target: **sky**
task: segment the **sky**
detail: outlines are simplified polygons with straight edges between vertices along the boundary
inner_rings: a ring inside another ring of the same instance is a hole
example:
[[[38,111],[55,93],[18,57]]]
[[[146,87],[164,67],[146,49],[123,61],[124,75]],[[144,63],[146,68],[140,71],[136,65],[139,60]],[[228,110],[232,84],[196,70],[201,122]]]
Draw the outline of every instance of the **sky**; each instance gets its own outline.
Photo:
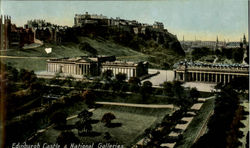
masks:
[[[61,1],[57,0],[53,1],[48,0],[46,1],[24,1],[26,0],[18,1],[9,1],[5,0],[1,2],[1,13],[11,16],[12,22],[22,27],[28,20],[35,19],[44,19],[49,22],[56,24],[63,25],[72,26],[75,14],[82,14],[86,12],[90,14],[101,14],[112,18],[119,17],[124,19],[135,20],[144,23],[152,24],[156,21],[163,22],[164,26],[168,31],[177,36],[179,40],[186,40],[204,40],[215,41],[217,35],[220,41],[240,41],[244,34],[248,37],[248,0],[153,0],[136,1],[128,0],[119,1],[117,0],[111,0],[107,1],[103,0],[97,1]]]

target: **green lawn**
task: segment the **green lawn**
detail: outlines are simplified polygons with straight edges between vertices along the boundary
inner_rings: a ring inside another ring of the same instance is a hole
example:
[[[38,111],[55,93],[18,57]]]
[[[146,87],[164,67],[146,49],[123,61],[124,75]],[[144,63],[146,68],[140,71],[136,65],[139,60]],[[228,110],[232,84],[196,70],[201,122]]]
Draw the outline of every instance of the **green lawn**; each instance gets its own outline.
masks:
[[[79,48],[79,44],[74,43],[70,43],[59,45],[47,43],[46,43],[40,47],[32,49],[13,49],[6,51],[0,51],[0,55],[8,56],[27,57],[41,57],[44,59],[29,59],[25,58],[11,59],[7,58],[3,60],[10,63],[15,67],[19,69],[23,68],[25,69],[37,71],[46,70],[46,59],[43,58],[52,58],[73,57],[86,56],[87,52],[80,49]],[[137,52],[127,47],[126,47],[119,45],[107,40],[97,39],[92,39],[85,37],[81,37],[80,40],[82,42],[86,42],[90,44],[91,46],[97,50],[98,55],[113,55],[118,56],[116,57],[122,56],[124,60],[128,60],[130,56],[141,57],[140,59],[136,58],[135,57],[136,61],[141,60],[146,60],[147,56],[139,52]],[[48,54],[45,52],[45,48],[52,48],[52,53]]]
[[[18,69],[26,69],[32,71],[30,70],[39,71],[46,71],[46,59],[38,59],[24,58],[26,59],[22,58],[18,59],[11,58],[8,58],[4,59],[5,64],[6,63],[8,63],[12,66]]]
[[[192,146],[193,142],[195,139],[197,135],[202,127],[202,126],[206,121],[207,117],[208,117],[210,112],[213,110],[214,106],[214,99],[210,99],[204,103],[202,107],[198,113],[193,119],[190,124],[187,128],[185,132],[183,134],[183,138],[178,144],[176,147],[177,148],[190,148]]]
[[[104,106],[94,111],[92,119],[100,120],[105,113],[109,112],[113,113],[117,118],[111,122],[116,123],[120,123],[123,125],[119,127],[109,128],[105,127],[103,123],[99,122],[93,125],[93,131],[100,135],[94,136],[86,136],[84,137],[78,136],[78,133],[76,129],[72,130],[82,143],[88,144],[94,142],[100,142],[104,143],[112,141],[115,141],[126,146],[133,144],[144,132],[146,128],[153,126],[157,123],[167,114],[171,113],[171,110],[167,109],[150,109],[144,108],[120,107],[122,108],[111,106]],[[61,131],[54,129],[50,129],[40,136],[37,140],[37,142],[55,143],[57,138]],[[111,140],[104,140],[104,132],[109,132],[111,136]],[[67,124],[70,125],[75,124],[78,120],[76,117],[75,119],[69,120]],[[80,110],[76,112],[77,114]]]

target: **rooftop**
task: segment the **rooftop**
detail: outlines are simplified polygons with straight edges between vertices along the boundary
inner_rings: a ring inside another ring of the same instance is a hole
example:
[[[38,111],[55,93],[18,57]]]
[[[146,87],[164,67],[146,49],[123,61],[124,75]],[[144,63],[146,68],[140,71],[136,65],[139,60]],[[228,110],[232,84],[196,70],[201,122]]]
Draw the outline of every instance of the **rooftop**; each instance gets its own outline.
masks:
[[[234,67],[249,68],[249,65],[247,64],[242,64],[236,63],[232,64],[216,63],[205,63],[201,62],[185,61],[181,61],[177,63],[173,66],[175,67],[182,66],[180,65],[193,66],[197,66],[212,67],[229,67],[227,68]]]

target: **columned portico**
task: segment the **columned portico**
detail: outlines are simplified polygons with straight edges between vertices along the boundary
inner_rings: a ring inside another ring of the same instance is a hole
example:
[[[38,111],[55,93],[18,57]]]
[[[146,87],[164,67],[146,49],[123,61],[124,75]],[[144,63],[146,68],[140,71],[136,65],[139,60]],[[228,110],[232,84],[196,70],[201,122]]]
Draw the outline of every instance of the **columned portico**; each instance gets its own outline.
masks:
[[[204,66],[200,66],[203,64],[197,64],[198,66],[195,65],[195,63],[192,64],[194,65],[184,66],[184,64],[180,65],[179,66],[176,70],[175,68],[175,76],[176,80],[185,81],[196,81],[203,82],[218,83],[222,82],[223,83],[228,83],[233,79],[240,76],[247,77],[249,76],[249,71],[248,73],[249,67],[249,65],[232,65],[223,66],[225,65],[219,66],[221,65],[205,64]]]

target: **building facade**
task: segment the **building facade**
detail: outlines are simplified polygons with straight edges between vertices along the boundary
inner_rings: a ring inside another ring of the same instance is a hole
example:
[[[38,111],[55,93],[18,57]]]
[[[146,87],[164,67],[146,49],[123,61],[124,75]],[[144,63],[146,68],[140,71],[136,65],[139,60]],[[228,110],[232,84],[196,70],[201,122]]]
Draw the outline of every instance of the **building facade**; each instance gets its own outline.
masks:
[[[184,81],[182,82],[193,81],[203,82],[222,83],[228,83],[233,79],[236,77],[249,77],[249,65],[235,64],[228,65],[226,64],[207,64],[201,63],[185,62],[181,62],[177,64],[177,68],[174,70],[175,76],[175,80]]]
[[[16,25],[11,23],[11,17],[9,16],[0,16],[0,28],[1,32],[0,39],[1,50],[4,50],[15,47],[21,47],[25,45],[23,44],[29,44],[34,43],[35,36],[34,35],[34,31],[30,28],[17,27]],[[3,20],[3,25],[2,23]]]
[[[47,70],[48,72],[59,73],[63,73],[73,75],[93,76],[97,76],[98,75],[100,70],[99,69],[97,58],[90,58],[84,57],[81,57],[77,58],[67,58],[53,59],[49,59],[47,62]]]
[[[57,73],[63,73],[65,74],[75,76],[73,75],[92,76],[98,76],[103,72],[107,70],[112,70],[114,76],[119,73],[123,73],[126,74],[128,80],[131,77],[139,77],[148,74],[148,62],[136,62],[138,63],[132,62],[128,62],[116,61],[114,56],[108,56],[106,57],[85,57],[69,58],[51,59],[47,60],[47,70],[48,72]]]
[[[126,78],[128,79],[132,77],[140,77],[146,74],[148,74],[148,62],[133,62],[119,61],[115,61],[113,62],[108,62],[102,63],[102,67],[101,71],[104,72],[108,70],[110,70],[112,71],[114,76],[115,76],[119,73],[121,73],[126,74]]]

